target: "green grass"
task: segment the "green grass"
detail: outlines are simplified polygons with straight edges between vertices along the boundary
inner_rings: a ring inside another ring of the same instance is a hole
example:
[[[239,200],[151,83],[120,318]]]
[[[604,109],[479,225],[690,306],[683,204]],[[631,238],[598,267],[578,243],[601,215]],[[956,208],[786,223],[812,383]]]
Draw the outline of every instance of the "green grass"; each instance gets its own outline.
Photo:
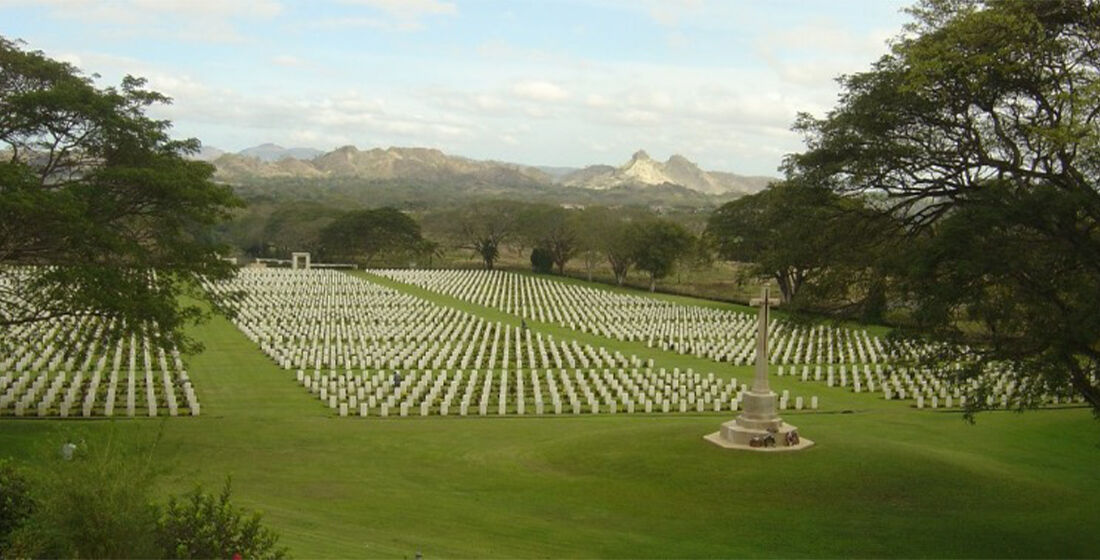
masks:
[[[918,411],[904,405],[783,378],[775,379],[776,388],[821,395],[824,411],[784,415],[818,446],[802,453],[765,455],[722,450],[701,439],[728,417],[724,414],[534,418],[337,418],[293,382],[293,373],[279,370],[225,319],[217,317],[194,332],[206,344],[206,352],[191,359],[189,368],[204,408],[202,417],[97,421],[0,420],[0,455],[30,461],[47,460],[38,452],[71,430],[141,442],[163,428],[163,438],[155,452],[162,474],[158,489],[165,494],[187,490],[196,480],[213,489],[232,474],[236,502],[262,511],[296,558],[410,557],[419,550],[426,557],[1095,557],[1100,549],[1095,496],[1100,489],[1100,432],[1086,409],[983,413],[975,426],[964,423],[958,413]],[[529,322],[532,328],[654,358],[659,364],[746,377],[749,371]],[[429,298],[495,319],[518,319],[433,294]]]

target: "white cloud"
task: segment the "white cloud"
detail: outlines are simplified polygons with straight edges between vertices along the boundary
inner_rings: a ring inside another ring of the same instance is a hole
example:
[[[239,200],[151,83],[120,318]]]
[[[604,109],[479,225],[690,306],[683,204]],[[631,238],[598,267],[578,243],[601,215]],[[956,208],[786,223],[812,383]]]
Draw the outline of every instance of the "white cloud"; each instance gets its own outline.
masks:
[[[538,80],[532,81],[522,81],[513,85],[511,89],[512,94],[519,98],[539,102],[555,102],[562,101],[570,97],[569,92],[563,88],[551,82]]]
[[[68,19],[116,27],[110,35],[138,35],[175,38],[186,41],[209,42],[241,42],[245,39],[233,23],[238,19],[269,19],[282,13],[282,5],[274,0],[111,0],[107,1],[89,0],[3,0],[3,4],[17,6],[34,6],[48,9],[49,18]]]
[[[671,27],[679,26],[682,20],[686,17],[692,16],[700,12],[703,8],[703,4],[702,0],[650,0],[642,3],[646,7],[651,18],[660,25]]]
[[[340,16],[342,17],[325,18],[308,22],[305,26],[310,28],[321,29],[360,28],[374,29],[384,31],[395,31],[400,32],[419,31],[424,29],[424,25],[414,20],[392,20],[375,17],[359,16]]]
[[[423,20],[428,17],[457,15],[458,11],[455,3],[436,0],[342,0],[342,4],[368,7],[376,13],[370,16],[348,15],[320,20],[318,24],[329,27],[364,27],[390,31],[419,31],[425,28]]]
[[[277,65],[287,67],[300,67],[305,65],[305,63],[301,58],[291,55],[277,55],[270,60]]]
[[[446,15],[453,15],[457,13],[457,6],[451,2],[444,2],[437,0],[344,0],[343,3],[369,6],[399,19],[418,19],[425,16]]]
[[[797,86],[834,88],[833,81],[837,76],[866,68],[873,61],[888,51],[886,43],[893,34],[887,30],[876,29],[860,34],[829,18],[818,18],[795,27],[764,34],[756,41],[756,49],[761,60],[771,68],[781,80]]]
[[[884,43],[888,36],[877,30],[863,35],[858,35],[842,24],[830,18],[818,18],[794,27],[779,30],[766,34],[762,37],[761,46],[770,51],[798,51],[835,54],[854,55],[863,58],[872,57],[884,50]]]
[[[593,93],[588,95],[585,100],[586,105],[593,108],[603,108],[611,105],[611,101],[603,95]]]

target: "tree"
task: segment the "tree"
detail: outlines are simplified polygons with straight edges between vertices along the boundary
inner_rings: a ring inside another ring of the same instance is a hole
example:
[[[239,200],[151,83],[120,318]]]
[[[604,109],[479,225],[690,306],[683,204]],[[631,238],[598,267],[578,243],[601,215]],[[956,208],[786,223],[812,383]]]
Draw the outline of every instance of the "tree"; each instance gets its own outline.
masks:
[[[784,303],[844,317],[857,316],[866,320],[881,320],[884,305],[881,300],[888,264],[893,260],[883,248],[890,242],[896,241],[896,224],[870,208],[860,196],[842,196],[825,187],[809,184],[793,178],[771,184],[764,191],[724,204],[709,217],[705,236],[724,259],[752,264],[746,269],[749,275],[773,278],[779,286]]]
[[[575,256],[579,249],[579,236],[577,232],[569,210],[557,206],[541,205],[533,205],[523,213],[520,224],[529,245],[546,251],[559,274],[564,274],[564,265]]]
[[[280,205],[273,210],[264,225],[262,232],[266,251],[269,256],[287,258],[295,251],[307,251],[313,253],[315,258],[327,258],[326,249],[322,241],[321,233],[343,214],[339,209],[312,202],[294,202]]]
[[[520,212],[523,207],[522,203],[504,200],[476,201],[465,207],[448,213],[440,220],[448,225],[449,235],[460,247],[471,249],[482,259],[486,269],[491,269],[499,256],[501,245],[517,233]]]
[[[634,241],[633,260],[637,268],[648,273],[650,280],[650,292],[655,291],[656,281],[665,277],[672,272],[678,261],[691,249],[695,239],[683,226],[667,220],[657,219],[632,224],[630,231]]]
[[[553,257],[547,249],[540,247],[536,247],[531,251],[530,260],[533,272],[541,274],[546,274],[551,273],[554,265]]]
[[[632,228],[632,223],[620,220],[616,220],[607,224],[603,237],[600,244],[611,268],[618,286],[622,286],[626,279],[630,268],[634,263],[638,241]]]
[[[403,256],[416,255],[425,249],[425,241],[422,236],[419,224],[405,213],[390,207],[383,208],[352,211],[344,214],[320,231],[320,240],[328,254],[338,257],[356,259],[367,267],[378,256]]]
[[[823,248],[829,245],[823,237],[827,219],[828,205],[835,202],[835,195],[828,191],[799,184],[781,182],[772,184],[763,191],[729,202],[718,208],[709,219],[706,234],[713,242],[722,258],[733,261],[752,263],[752,272],[759,276],[769,276],[777,281],[783,302],[790,303],[807,280],[824,267],[827,261]]]
[[[197,487],[181,499],[172,496],[157,525],[157,541],[166,558],[188,559],[195,558],[229,558],[238,557],[276,560],[286,557],[286,548],[277,547],[278,535],[261,524],[262,516],[255,512],[250,513],[234,506],[230,501],[231,484],[228,478],[218,496],[204,493],[201,487]]]
[[[593,273],[598,262],[604,258],[602,250],[607,235],[608,227],[614,220],[614,214],[609,208],[599,206],[585,208],[570,214],[570,219],[577,234],[577,250],[584,260],[586,274],[589,282],[593,281]]]
[[[869,71],[844,77],[839,105],[820,120],[803,114],[795,126],[806,135],[808,150],[787,159],[787,172],[832,185],[837,192],[883,193],[890,203],[885,209],[923,239],[908,274],[914,316],[925,330],[957,351],[944,359],[964,361],[963,378],[994,368],[1032,388],[1071,386],[1100,414],[1100,317],[1093,311],[1100,294],[1100,101],[1100,8],[1097,2],[1009,0],[972,1],[926,0],[910,11],[916,20]],[[1020,407],[1033,404],[1025,390],[1017,396]],[[978,398],[968,406],[984,406]]]
[[[189,348],[182,326],[201,317],[199,307],[180,303],[181,292],[198,289],[195,274],[224,278],[232,269],[218,257],[224,248],[214,242],[210,229],[240,203],[228,187],[211,182],[213,166],[183,158],[200,147],[197,140],[171,141],[168,122],[147,118],[145,109],[170,99],[144,88],[144,80],[127,76],[118,87],[99,88],[71,65],[49,59],[39,52],[23,50],[19,44],[0,37],[0,275],[20,266],[14,281],[0,282],[0,327],[44,321],[82,313],[125,319],[113,322],[131,330],[153,321],[166,332],[163,342]]]

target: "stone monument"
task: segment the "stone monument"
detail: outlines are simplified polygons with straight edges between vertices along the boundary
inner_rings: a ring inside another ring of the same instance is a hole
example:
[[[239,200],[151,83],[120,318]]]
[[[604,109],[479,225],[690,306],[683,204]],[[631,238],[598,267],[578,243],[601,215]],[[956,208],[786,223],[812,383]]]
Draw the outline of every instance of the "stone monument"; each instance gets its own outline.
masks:
[[[789,451],[805,449],[813,445],[812,441],[801,437],[794,426],[784,423],[777,413],[777,394],[770,389],[768,378],[768,329],[770,306],[778,304],[770,299],[769,287],[763,287],[761,298],[752,300],[750,304],[758,307],[758,335],[753,385],[741,398],[742,414],[735,419],[722,424],[719,431],[705,436],[706,440],[725,448],[758,451]]]
[[[303,268],[307,270],[311,269],[311,254],[308,252],[292,252],[292,268],[295,269]],[[304,263],[301,267],[299,263]]]

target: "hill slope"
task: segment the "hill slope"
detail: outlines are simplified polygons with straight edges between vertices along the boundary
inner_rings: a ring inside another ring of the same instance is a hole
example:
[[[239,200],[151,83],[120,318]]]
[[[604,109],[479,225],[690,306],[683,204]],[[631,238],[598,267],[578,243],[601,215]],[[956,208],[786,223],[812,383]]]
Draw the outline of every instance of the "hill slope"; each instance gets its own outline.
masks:
[[[446,154],[437,149],[396,147],[360,150],[354,146],[347,146],[307,159],[288,154],[292,152],[270,143],[235,154],[225,154],[214,160],[219,180],[236,183],[268,178],[337,179],[353,178],[371,181],[402,181],[424,185],[486,185],[555,188],[568,187],[593,190],[664,188],[676,186],[705,195],[735,196],[760,190],[771,178],[742,176],[730,173],[704,171],[682,156],[675,155],[663,163],[652,160],[644,151],[637,152],[631,160],[622,166],[596,165],[582,169],[556,168],[540,168],[496,161],[480,161]]]

